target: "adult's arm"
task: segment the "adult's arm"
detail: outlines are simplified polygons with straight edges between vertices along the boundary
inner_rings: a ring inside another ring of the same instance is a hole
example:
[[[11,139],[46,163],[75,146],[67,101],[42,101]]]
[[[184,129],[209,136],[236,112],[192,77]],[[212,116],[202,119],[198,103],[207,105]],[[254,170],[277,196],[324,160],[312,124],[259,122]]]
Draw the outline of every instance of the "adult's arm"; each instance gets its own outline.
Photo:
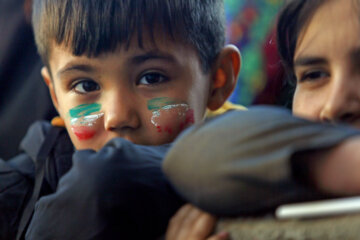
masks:
[[[34,215],[27,232],[26,239],[80,239],[152,239],[164,233],[169,219],[183,203],[179,196],[174,192],[161,170],[161,162],[169,146],[139,146],[120,138],[113,140],[98,152],[87,150],[76,152],[73,156],[73,165],[69,172],[62,177],[55,193],[41,198],[36,205]]]
[[[341,142],[354,136],[359,136],[359,132],[350,128],[341,126],[335,127],[330,125],[317,123],[294,117],[286,110],[270,107],[255,107],[246,111],[233,111],[204,124],[192,127],[185,132],[175,143],[167,155],[162,168],[172,183],[185,199],[199,207],[214,214],[225,215],[252,214],[268,210],[287,202],[315,199],[324,197],[315,184],[321,171],[311,171],[314,162],[324,163],[310,156],[328,157],[329,149],[335,146],[339,147]],[[322,189],[326,194],[326,189]]]

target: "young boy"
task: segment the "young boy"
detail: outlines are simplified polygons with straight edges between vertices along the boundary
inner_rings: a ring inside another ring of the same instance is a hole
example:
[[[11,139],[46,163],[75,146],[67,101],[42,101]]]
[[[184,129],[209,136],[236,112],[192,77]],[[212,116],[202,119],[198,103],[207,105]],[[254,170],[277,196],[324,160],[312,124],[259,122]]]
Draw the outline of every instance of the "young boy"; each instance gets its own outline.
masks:
[[[101,239],[113,237],[116,232],[125,239],[151,239],[163,233],[169,218],[183,202],[174,192],[161,172],[161,161],[170,145],[163,145],[172,142],[180,132],[188,126],[203,121],[206,109],[215,110],[222,106],[234,88],[240,67],[240,54],[234,46],[224,46],[224,27],[223,6],[222,0],[182,1],[130,0],[35,0],[33,7],[33,26],[38,50],[45,66],[42,70],[43,78],[48,86],[54,104],[61,118],[52,123],[60,127],[51,126],[47,123],[36,123],[29,131],[22,143],[23,154],[6,163],[2,161],[0,178],[1,239],[10,239],[23,237],[28,225],[27,239]],[[36,201],[35,214],[31,217]],[[72,226],[77,228],[69,231]]]

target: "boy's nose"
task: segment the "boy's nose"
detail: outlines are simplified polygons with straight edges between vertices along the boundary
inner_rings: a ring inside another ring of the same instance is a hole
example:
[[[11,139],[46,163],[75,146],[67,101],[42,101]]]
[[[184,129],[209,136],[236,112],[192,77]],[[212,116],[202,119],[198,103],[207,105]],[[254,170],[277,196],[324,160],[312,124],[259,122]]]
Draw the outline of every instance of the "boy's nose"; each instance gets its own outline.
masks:
[[[321,120],[325,122],[341,122],[350,124],[356,120],[360,119],[360,93],[359,84],[355,84],[349,79],[343,79],[343,80],[332,83],[330,90],[327,95],[323,108],[321,111],[320,116]],[[360,80],[359,78],[355,80]]]
[[[104,120],[104,124],[105,130],[110,131],[114,131],[120,133],[124,133],[138,128],[140,124],[140,120],[136,108],[136,103],[131,99],[121,94],[115,94],[111,97],[105,103],[103,108],[105,111]]]

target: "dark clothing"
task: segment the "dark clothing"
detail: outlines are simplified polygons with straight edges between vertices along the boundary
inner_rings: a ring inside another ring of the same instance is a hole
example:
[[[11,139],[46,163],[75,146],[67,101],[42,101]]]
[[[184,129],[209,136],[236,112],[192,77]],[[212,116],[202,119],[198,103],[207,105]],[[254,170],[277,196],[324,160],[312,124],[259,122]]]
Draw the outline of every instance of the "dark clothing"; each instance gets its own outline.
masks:
[[[43,119],[50,120],[56,113],[49,96],[49,92],[40,74],[42,63],[37,52],[32,31],[30,24],[26,22],[24,12],[24,0],[0,0],[0,87],[1,91],[0,98],[0,156],[4,159],[8,159],[15,156],[19,153],[18,147],[28,128],[34,121]]]
[[[316,123],[291,116],[290,112],[280,109],[268,107],[255,107],[246,111],[234,111],[219,117],[205,124],[192,127],[185,132],[174,144],[165,159],[163,168],[169,179],[186,200],[207,211],[219,215],[232,215],[257,214],[267,212],[283,203],[310,200],[326,197],[307,184],[308,162],[296,162],[293,157],[305,151],[323,149],[334,146],[347,138],[360,134],[357,130],[343,126]]]
[[[45,136],[51,127],[48,123],[43,122],[34,124],[29,130],[21,144],[21,148],[23,153],[6,162],[0,159],[0,239],[15,239],[16,234],[22,213],[31,195],[34,183],[35,169],[35,164],[38,152],[43,144]],[[56,190],[58,179],[70,169],[72,162],[71,158],[73,151],[73,146],[64,128],[57,140],[57,144],[46,162],[45,171],[45,179],[41,194],[44,195],[54,192]]]
[[[168,220],[183,203],[170,186],[161,171],[161,162],[170,145],[158,146],[142,146],[133,144],[123,139],[114,139],[98,152],[88,150],[78,151],[73,154],[73,147],[67,134],[64,129],[59,136],[50,156],[45,165],[45,179],[41,193],[42,197],[36,204],[35,211],[26,235],[26,239],[111,239],[119,237],[126,239],[154,239],[165,232]],[[37,155],[51,126],[47,122],[33,124],[22,144],[23,154],[16,157],[8,162],[0,161],[0,239],[14,239],[22,212],[31,195],[34,182],[34,163]]]
[[[121,138],[113,140],[97,153],[93,151],[80,151],[75,153],[73,157],[73,168],[60,181],[58,189],[56,193],[40,199],[36,207],[34,216],[25,239],[112,239],[116,238],[123,239],[154,239],[165,232],[168,220],[183,203],[170,187],[161,170],[161,162],[169,146],[145,146],[135,145]]]
[[[191,202],[206,210],[217,214],[228,215],[247,214],[276,206],[284,202],[318,198],[320,194],[303,182],[302,175],[296,174],[299,165],[305,169],[307,164],[293,163],[292,156],[303,151],[331,147],[345,139],[360,133],[356,130],[315,123],[293,117],[286,111],[269,108],[256,108],[248,111],[234,111],[187,130],[176,142],[167,156],[164,169],[179,191]],[[40,199],[35,206],[35,211],[26,234],[26,239],[36,240],[47,239],[153,239],[165,232],[168,220],[183,203],[171,187],[161,171],[162,160],[170,146],[142,146],[133,144],[121,138],[114,139],[98,152],[87,150],[73,152],[73,148],[65,129],[61,134],[46,164],[45,179]],[[14,239],[21,214],[32,192],[34,177],[34,163],[44,141],[46,135],[52,127],[47,123],[38,123],[32,127],[22,143],[25,153],[7,162],[0,161],[0,239]]]

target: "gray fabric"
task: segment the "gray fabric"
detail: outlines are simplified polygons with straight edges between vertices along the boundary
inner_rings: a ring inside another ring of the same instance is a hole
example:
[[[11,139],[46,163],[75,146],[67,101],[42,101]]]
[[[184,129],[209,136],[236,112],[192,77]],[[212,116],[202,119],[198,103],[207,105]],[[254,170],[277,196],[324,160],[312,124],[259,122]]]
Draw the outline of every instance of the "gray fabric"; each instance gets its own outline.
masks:
[[[167,155],[163,165],[165,173],[173,184],[186,199],[201,208],[214,214],[225,215],[251,214],[268,210],[286,202],[314,199],[324,196],[294,178],[294,170],[290,158],[297,152],[314,149],[319,149],[333,146],[344,139],[354,135],[359,135],[358,131],[342,126],[335,127],[330,125],[315,123],[291,116],[291,113],[283,109],[267,107],[255,107],[246,111],[235,111],[224,115],[202,125],[196,126],[190,129],[178,139]]]

